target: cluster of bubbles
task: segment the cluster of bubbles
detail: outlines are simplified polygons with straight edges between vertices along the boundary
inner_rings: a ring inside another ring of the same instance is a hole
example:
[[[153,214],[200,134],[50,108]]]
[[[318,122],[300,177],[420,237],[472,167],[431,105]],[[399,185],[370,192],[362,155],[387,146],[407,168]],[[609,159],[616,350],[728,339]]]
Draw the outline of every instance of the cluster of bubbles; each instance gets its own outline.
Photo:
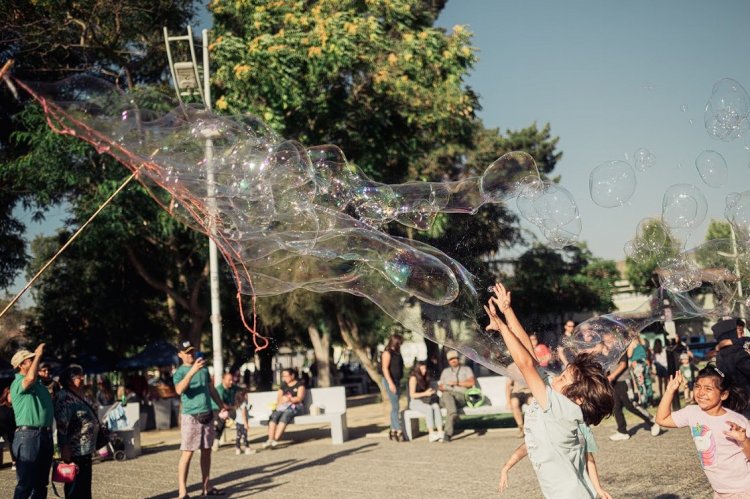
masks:
[[[509,152],[488,166],[482,175],[451,182],[411,182],[389,185],[371,180],[334,145],[310,147],[280,137],[263,122],[251,116],[223,117],[195,105],[173,106],[152,96],[144,102],[103,80],[81,74],[51,85],[21,85],[41,103],[54,129],[91,143],[100,153],[108,153],[130,169],[172,215],[194,229],[210,235],[233,271],[240,294],[267,296],[303,289],[319,293],[344,292],[367,298],[408,329],[460,351],[472,359],[500,373],[510,361],[502,339],[484,331],[477,321],[482,310],[473,277],[460,263],[430,245],[388,234],[383,227],[392,222],[422,230],[429,228],[439,213],[474,213],[485,203],[507,203],[515,197],[521,214],[540,228],[554,247],[575,243],[581,230],[579,211],[570,193],[557,184],[541,179],[532,156],[522,152]]]
[[[274,295],[300,289],[321,293],[344,292],[367,298],[409,330],[462,352],[468,358],[502,374],[512,361],[500,337],[480,327],[481,304],[474,277],[457,261],[428,244],[387,234],[385,226],[393,222],[421,230],[429,229],[440,213],[474,214],[483,204],[515,202],[521,215],[539,228],[553,248],[575,243],[582,227],[579,211],[571,194],[560,185],[541,178],[532,157],[522,152],[509,152],[488,166],[482,175],[451,182],[411,182],[389,185],[371,180],[334,145],[307,147],[279,136],[259,119],[249,116],[223,117],[191,104],[174,107],[150,97],[148,107],[105,81],[78,75],[53,85],[24,86],[43,106],[53,128],[86,141],[138,173],[139,180],[151,191],[154,199],[185,224],[212,237],[231,268],[240,293],[256,296]],[[645,219],[639,224],[636,237],[626,245],[626,253],[633,261],[658,261],[661,294],[633,312],[596,316],[579,325],[572,336],[562,339],[563,350],[594,353],[605,367],[614,365],[637,333],[652,322],[663,320],[668,312],[675,318],[700,316],[717,317],[730,311],[739,301],[730,268],[750,264],[745,248],[750,247],[750,191],[727,196],[726,215],[738,235],[738,244],[719,239],[685,252],[675,241],[685,237],[706,219],[707,201],[699,189],[689,184],[675,184],[665,191],[660,219]],[[654,155],[642,147],[633,154],[633,166],[625,161],[608,161],[596,167],[590,174],[590,197],[601,207],[627,205],[636,188],[636,171],[644,172],[655,165]],[[748,99],[741,85],[719,81],[706,109],[708,132],[726,141],[739,135],[747,125]],[[726,161],[715,151],[705,151],[696,158],[696,168],[707,185],[717,188],[726,184]],[[689,294],[707,282],[713,286],[716,299],[712,308],[701,307]]]
[[[589,190],[591,198],[597,205],[607,208],[612,208],[627,205],[637,188],[636,170],[642,173],[653,167],[656,162],[654,154],[644,148],[638,148],[633,155],[633,160],[635,167],[626,161],[620,160],[607,161],[595,167],[591,172],[589,178]]]
[[[742,85],[734,79],[724,78],[714,84],[711,95],[706,105],[704,113],[704,123],[707,133],[717,139],[728,142],[741,137],[750,127],[748,116],[750,112],[750,97]]]

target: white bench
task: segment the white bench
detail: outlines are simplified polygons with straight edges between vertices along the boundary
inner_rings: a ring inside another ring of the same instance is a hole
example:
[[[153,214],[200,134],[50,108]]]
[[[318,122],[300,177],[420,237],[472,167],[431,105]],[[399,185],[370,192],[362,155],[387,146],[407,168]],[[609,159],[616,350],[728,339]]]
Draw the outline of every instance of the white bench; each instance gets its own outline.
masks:
[[[472,408],[467,406],[459,409],[459,414],[468,415],[504,414],[511,412],[511,408],[506,405],[506,385],[507,377],[501,376],[489,376],[487,377],[476,377],[477,385],[481,390],[485,398],[485,402],[481,407]],[[419,420],[427,418],[423,412],[407,409],[402,412],[401,420],[405,435],[408,440],[412,441],[413,437],[419,433]],[[444,418],[447,413],[445,408],[441,408],[441,412]]]
[[[345,386],[326,388],[314,388],[306,390],[303,413],[295,417],[293,423],[298,425],[315,424],[330,424],[332,444],[341,444],[348,439],[348,429],[346,417],[346,401]],[[249,412],[248,425],[253,428],[268,424],[269,418],[277,401],[278,391],[269,391],[267,392],[249,392],[248,399],[251,408]],[[308,414],[312,405],[319,407],[323,412],[318,415]]]

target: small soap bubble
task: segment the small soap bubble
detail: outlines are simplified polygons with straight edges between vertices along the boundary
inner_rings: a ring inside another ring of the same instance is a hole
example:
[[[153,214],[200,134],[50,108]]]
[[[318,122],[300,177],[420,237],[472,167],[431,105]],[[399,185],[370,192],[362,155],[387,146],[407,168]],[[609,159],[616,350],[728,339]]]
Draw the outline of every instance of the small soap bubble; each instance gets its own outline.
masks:
[[[688,110],[688,106],[687,104],[683,104],[682,106],[681,104],[681,111],[683,112],[687,112]]]
[[[667,228],[671,229],[693,229],[699,225],[704,221],[707,211],[707,201],[704,194],[700,190],[694,186],[689,184],[676,184],[669,187],[665,192],[662,203],[662,221]]]
[[[636,188],[636,181],[635,174],[632,167],[627,163],[623,161],[609,161],[599,165],[593,169],[590,175],[589,184],[591,199],[598,205],[607,208],[622,206],[628,202],[634,193]]]
[[[728,171],[726,163],[722,155],[715,151],[707,150],[700,153],[695,160],[695,166],[701,178],[705,184],[711,187],[718,188],[723,186],[727,183],[728,177]]]
[[[651,152],[644,148],[640,148],[635,151],[634,156],[634,165],[636,169],[641,172],[644,172],[648,169],[654,166],[656,159],[654,155]]]

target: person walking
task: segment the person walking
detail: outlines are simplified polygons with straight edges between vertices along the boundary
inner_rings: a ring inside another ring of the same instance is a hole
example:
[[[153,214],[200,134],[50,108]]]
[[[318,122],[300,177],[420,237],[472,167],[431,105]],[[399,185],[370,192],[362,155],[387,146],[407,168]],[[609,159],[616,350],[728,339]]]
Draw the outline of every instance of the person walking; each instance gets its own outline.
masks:
[[[221,381],[215,388],[222,402],[233,410],[237,391],[232,373],[223,373]],[[219,442],[222,436],[226,426],[227,414],[221,412],[220,407],[212,399],[211,404],[214,414],[214,419],[215,437],[213,445],[213,451],[218,451],[219,447]]]
[[[213,417],[210,400],[214,400],[220,408],[229,409],[221,400],[210,380],[203,357],[196,358],[196,352],[190,341],[183,341],[178,348],[178,355],[183,363],[174,373],[175,390],[181,396],[181,455],[178,466],[178,498],[189,498],[186,485],[190,463],[195,450],[201,450],[200,463],[202,478],[202,495],[207,496],[225,495],[225,493],[210,485],[209,481],[211,462],[211,451],[214,438]]]
[[[41,382],[38,376],[39,363],[43,354],[45,343],[40,343],[33,353],[25,349],[18,350],[12,358],[11,364],[15,371],[15,377],[10,392],[15,415],[16,429],[13,441],[13,453],[16,457],[16,467],[17,483],[14,493],[14,499],[47,498],[47,489],[53,458],[53,448],[52,429],[54,410],[51,396],[47,389]]]
[[[623,408],[642,419],[650,428],[652,436],[658,436],[660,433],[660,427],[654,423],[653,419],[646,410],[634,405],[628,394],[628,388],[627,381],[630,375],[628,369],[627,354],[623,354],[620,360],[612,372],[608,375],[608,379],[613,383],[615,393],[614,404],[614,415],[617,425],[617,432],[609,436],[610,440],[617,441],[627,440],[631,437],[627,430],[627,426],[623,411]]]
[[[55,417],[57,424],[57,440],[62,460],[66,463],[75,463],[79,470],[74,482],[66,483],[64,487],[66,499],[92,499],[92,455],[96,449],[97,434],[100,427],[96,410],[91,401],[86,400],[83,389],[84,370],[79,365],[71,364],[64,372],[61,380],[63,387],[57,394],[54,401]]]

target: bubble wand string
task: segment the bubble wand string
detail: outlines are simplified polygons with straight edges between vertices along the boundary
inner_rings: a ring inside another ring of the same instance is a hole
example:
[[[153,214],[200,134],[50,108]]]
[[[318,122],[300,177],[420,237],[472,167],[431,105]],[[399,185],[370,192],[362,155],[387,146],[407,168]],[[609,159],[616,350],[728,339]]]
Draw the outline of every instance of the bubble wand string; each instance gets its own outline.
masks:
[[[112,195],[111,194],[108,198],[91,216],[66,242],[45,264],[32,278],[25,286],[7,305],[0,314],[1,319],[7,312],[35,282],[54,262],[73,242],[94,219],[137,175],[141,168],[130,174]]]
[[[91,144],[100,154],[107,153],[112,156],[135,174],[142,169],[147,174],[158,171],[158,165],[151,161],[145,161],[112,141],[104,135],[72,117],[53,102],[40,95],[23,82],[7,74],[7,69],[11,66],[7,64],[0,72],[0,76],[15,93],[15,88],[12,84],[11,78],[42,106],[49,127],[56,133],[80,138]],[[237,297],[241,320],[247,331],[251,333],[256,352],[269,347],[269,339],[257,333],[256,297],[250,273],[244,262],[238,259],[243,271],[238,269],[234,262],[235,258],[239,257],[238,250],[234,248],[222,233],[211,231],[217,242],[217,247],[231,267],[238,289]],[[210,215],[200,201],[192,195],[189,190],[169,188],[156,180],[157,184],[182,202],[182,206],[205,230],[209,224],[201,222]],[[242,274],[249,284],[252,301],[252,327],[248,324],[245,317],[242,296]],[[143,187],[150,193],[152,198],[166,211],[171,214],[172,210],[167,208],[151,191],[146,183],[139,178]],[[75,127],[80,128],[84,135],[77,133]],[[213,223],[221,223],[216,219]],[[69,126],[68,121],[74,126]]]

